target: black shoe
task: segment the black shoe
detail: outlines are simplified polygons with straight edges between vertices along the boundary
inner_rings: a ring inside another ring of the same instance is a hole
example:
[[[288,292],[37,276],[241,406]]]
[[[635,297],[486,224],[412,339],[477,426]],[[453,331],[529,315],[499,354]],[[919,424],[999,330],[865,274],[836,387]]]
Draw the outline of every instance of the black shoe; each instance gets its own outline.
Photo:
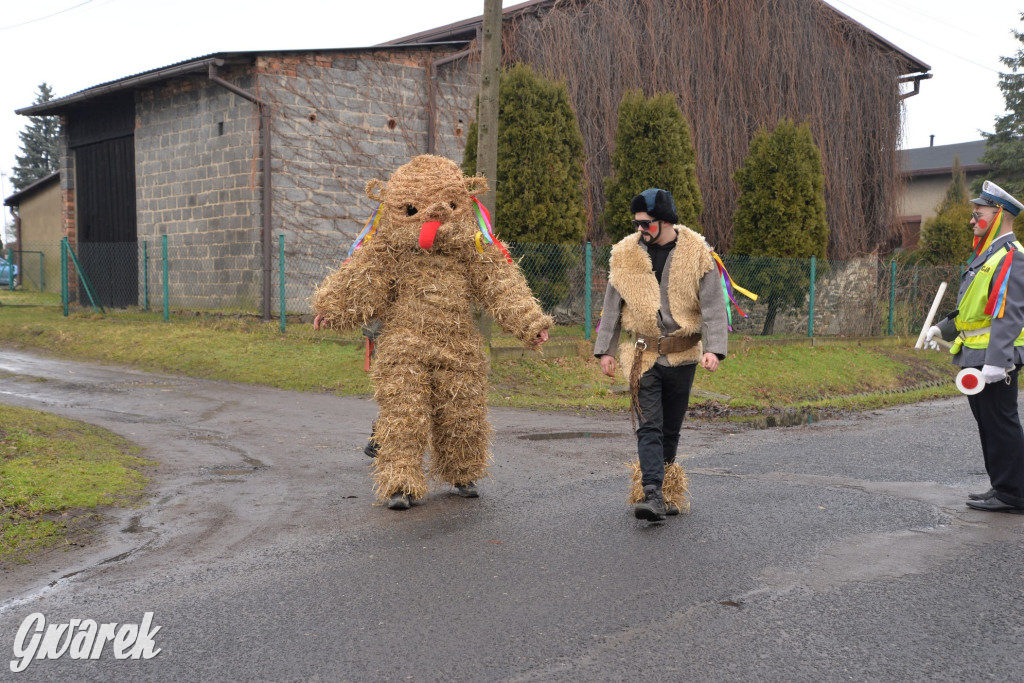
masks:
[[[973,509],[985,511],[998,512],[1003,512],[1013,514],[1024,514],[1024,507],[1015,506],[1004,502],[994,496],[984,500],[968,500],[967,505]]]
[[[378,454],[378,447],[376,442],[371,435],[367,443],[363,448],[364,454],[371,458],[376,458]]]
[[[474,482],[468,482],[463,484],[455,484],[456,492],[460,497],[467,498],[475,498],[479,497],[479,492]]]
[[[668,516],[675,516],[679,515],[681,511],[679,507],[673,503],[666,502],[665,507],[665,514]]]
[[[411,506],[411,499],[405,492],[397,492],[391,496],[387,504],[387,508],[394,510],[408,510]]]
[[[990,488],[987,492],[983,493],[972,493],[968,494],[968,499],[973,500],[987,500],[993,497],[996,493],[994,489]]]
[[[643,488],[645,500],[634,504],[633,509],[635,518],[650,521],[660,521],[665,519],[666,509],[661,490],[659,486],[655,485],[647,485]]]

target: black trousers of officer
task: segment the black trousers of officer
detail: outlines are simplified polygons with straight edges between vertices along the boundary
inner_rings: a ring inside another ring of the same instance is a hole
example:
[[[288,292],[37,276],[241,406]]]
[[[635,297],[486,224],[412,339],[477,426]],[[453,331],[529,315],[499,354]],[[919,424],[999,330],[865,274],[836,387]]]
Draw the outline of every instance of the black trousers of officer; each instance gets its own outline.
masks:
[[[641,413],[637,430],[638,452],[643,485],[655,484],[660,487],[664,480],[665,465],[675,461],[680,435],[680,430],[688,405],[690,392],[695,375],[696,365],[692,364],[670,367],[656,364],[640,377],[638,391],[638,403]]]
[[[1007,504],[1024,508],[1024,435],[1018,413],[1018,371],[1009,372],[1010,382],[1002,381],[987,384],[981,392],[967,398],[978,425],[985,466],[997,498]]]

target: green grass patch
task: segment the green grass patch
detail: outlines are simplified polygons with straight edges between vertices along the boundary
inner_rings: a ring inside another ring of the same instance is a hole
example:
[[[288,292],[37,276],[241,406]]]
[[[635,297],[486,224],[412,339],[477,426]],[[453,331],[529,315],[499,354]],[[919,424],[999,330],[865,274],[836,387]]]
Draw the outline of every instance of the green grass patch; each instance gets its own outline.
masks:
[[[956,395],[954,384],[955,371],[947,354],[913,350],[908,340],[837,341],[814,346],[800,339],[781,344],[759,345],[756,340],[735,339],[731,341],[733,350],[715,373],[697,369],[691,406],[695,409],[714,404],[729,414],[738,415],[805,409],[864,410]],[[628,395],[624,392],[626,381],[620,372],[614,379],[602,374],[596,359],[575,357],[552,359],[524,358],[493,365],[491,376],[491,404],[528,408],[628,410]]]
[[[166,323],[159,313],[114,310],[103,316],[76,307],[75,312],[64,318],[57,298],[55,307],[8,306],[22,294],[0,292],[4,324],[0,328],[0,342],[10,347],[44,352],[66,358],[132,366],[140,369],[213,379],[258,384],[299,391],[327,391],[347,395],[371,393],[369,376],[363,371],[364,355],[358,330],[342,337],[332,333],[314,332],[310,323],[289,323],[286,334],[281,333],[277,321],[265,322],[253,316],[176,314]]]
[[[138,457],[139,448],[128,441],[104,429],[42,412],[0,405],[0,564],[23,559],[29,552],[66,542],[69,533],[73,533],[84,513],[102,506],[116,506],[130,503],[140,497],[148,480],[141,470],[156,463]]]
[[[78,308],[70,317],[62,317],[58,300],[51,298],[51,305],[19,306],[21,292],[0,292],[4,323],[0,328],[0,343],[70,358],[128,365],[147,370],[265,385],[289,390],[329,392],[344,395],[371,394],[370,376],[364,371],[364,351],[359,330],[340,335],[313,331],[308,321],[289,320],[286,333],[281,334],[278,321],[264,322],[253,316],[218,314],[175,313],[167,324],[158,313],[112,311],[104,317]],[[730,339],[730,355],[716,374],[698,369],[692,406],[715,405],[707,414],[746,414],[807,408],[845,410],[869,409],[955,394],[953,368],[946,353],[912,350],[912,339],[896,338],[861,340],[818,339],[813,346],[806,337],[737,337]],[[592,356],[548,357],[531,356],[492,363],[489,400],[491,405],[563,410],[597,409],[627,410],[623,377],[605,378]],[[551,331],[551,344],[584,343],[583,326],[558,326]],[[518,342],[495,327],[492,342],[496,346],[519,346]]]

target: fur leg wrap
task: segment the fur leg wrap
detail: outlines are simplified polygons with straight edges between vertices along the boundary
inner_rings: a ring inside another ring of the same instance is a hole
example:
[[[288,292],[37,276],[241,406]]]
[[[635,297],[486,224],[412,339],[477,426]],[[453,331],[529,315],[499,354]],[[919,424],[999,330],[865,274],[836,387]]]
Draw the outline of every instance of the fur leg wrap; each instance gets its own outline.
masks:
[[[688,514],[690,510],[689,492],[688,488],[689,478],[682,467],[677,461],[665,466],[665,476],[662,487],[662,491],[666,504],[674,504],[679,507],[682,514]],[[642,484],[642,477],[639,460],[634,460],[629,465],[632,472],[631,485],[628,502],[630,505],[640,502],[644,499]]]

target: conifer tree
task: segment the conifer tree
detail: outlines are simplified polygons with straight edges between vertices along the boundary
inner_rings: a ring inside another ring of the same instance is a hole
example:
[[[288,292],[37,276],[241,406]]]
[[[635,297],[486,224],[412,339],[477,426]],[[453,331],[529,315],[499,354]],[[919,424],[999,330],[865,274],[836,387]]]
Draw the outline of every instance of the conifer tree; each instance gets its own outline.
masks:
[[[497,176],[494,224],[499,236],[506,241],[557,244],[577,244],[583,240],[586,231],[583,203],[583,141],[565,83],[552,81],[536,73],[527,65],[517,64],[503,71],[500,79]],[[462,167],[469,176],[476,173],[477,122],[470,124]]]
[[[583,140],[564,82],[554,82],[534,72],[529,66],[518,64],[502,72],[500,77],[497,176],[494,222],[497,236],[504,241],[513,243],[512,248],[534,293],[547,311],[570,298],[570,290],[566,274],[579,260],[573,248],[584,239],[586,232],[583,198]],[[470,126],[462,167],[467,176],[476,174],[477,124],[475,120]]]
[[[825,259],[829,234],[823,190],[824,180],[820,156],[807,123],[798,125],[786,118],[771,133],[761,128],[751,143],[747,160],[733,175],[740,192],[734,217],[734,241],[730,254],[750,255],[749,273],[742,278],[745,286],[758,294],[768,307],[763,334],[772,334],[777,312],[801,304],[809,286],[809,269],[805,260],[813,255],[820,259]]]
[[[1024,48],[1017,50],[1015,55],[1000,59],[1011,71],[1000,75],[999,87],[1003,94],[1007,113],[996,118],[995,133],[984,133],[986,148],[979,160],[991,165],[993,171],[987,177],[1015,197],[1024,196]],[[971,187],[974,192],[979,194],[984,179],[979,177]],[[1024,44],[1024,32],[1013,30],[1013,34],[1018,41]],[[1021,12],[1021,21],[1024,22],[1024,12]]]
[[[970,204],[966,176],[957,155],[952,168],[952,180],[934,216],[925,221],[921,231],[920,247],[922,254],[922,261],[935,264],[955,264],[964,263],[971,253],[973,241],[973,234],[969,227],[972,209]]]
[[[606,235],[614,242],[634,231],[630,223],[634,215],[629,212],[630,199],[644,190],[654,187],[667,190],[673,195],[680,223],[696,231],[701,232],[699,221],[703,206],[696,175],[696,158],[688,122],[678,106],[673,94],[658,94],[648,100],[639,89],[625,92],[619,108],[615,147],[612,157],[612,174],[605,182],[605,207],[601,222]]]
[[[60,166],[60,129],[58,116],[30,116],[28,126],[18,134],[21,141],[21,154],[16,155],[16,165],[13,169],[12,185],[17,190],[21,190],[42,178],[58,170]],[[53,100],[53,92],[49,85],[45,82],[40,85],[35,104],[41,104]]]

